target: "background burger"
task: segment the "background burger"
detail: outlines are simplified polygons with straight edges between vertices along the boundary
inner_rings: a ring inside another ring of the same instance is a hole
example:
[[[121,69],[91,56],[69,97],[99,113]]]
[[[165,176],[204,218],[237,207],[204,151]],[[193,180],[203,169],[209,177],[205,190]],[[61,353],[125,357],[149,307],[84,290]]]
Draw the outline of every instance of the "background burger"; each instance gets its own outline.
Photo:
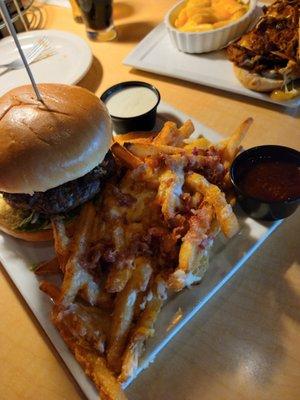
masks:
[[[52,239],[50,219],[52,215],[63,214],[67,217],[78,207],[95,196],[101,190],[104,180],[112,174],[114,169],[114,159],[109,150],[112,139],[111,120],[104,105],[95,95],[84,89],[74,86],[51,84],[42,84],[38,86],[45,104],[37,101],[31,86],[22,86],[11,91],[0,97],[0,229],[12,236],[26,240],[40,241]]]
[[[276,89],[286,88],[288,83],[292,82],[300,77],[300,30],[299,26],[300,12],[300,0],[278,0],[268,7],[263,8],[264,14],[258,21],[254,28],[243,36],[237,41],[229,45],[227,49],[228,59],[234,63],[234,72],[242,84],[246,87],[252,90],[262,92],[270,92]]]

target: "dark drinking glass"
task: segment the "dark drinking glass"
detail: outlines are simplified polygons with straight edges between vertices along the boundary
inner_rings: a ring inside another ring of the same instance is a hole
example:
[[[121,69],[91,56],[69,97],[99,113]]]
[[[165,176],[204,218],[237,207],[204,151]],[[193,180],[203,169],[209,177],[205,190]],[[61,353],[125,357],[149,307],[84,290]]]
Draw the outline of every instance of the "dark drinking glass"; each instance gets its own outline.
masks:
[[[92,40],[101,41],[106,41],[114,39],[116,36],[116,32],[114,28],[113,21],[113,0],[76,0],[80,8],[83,20],[85,24],[88,37]]]

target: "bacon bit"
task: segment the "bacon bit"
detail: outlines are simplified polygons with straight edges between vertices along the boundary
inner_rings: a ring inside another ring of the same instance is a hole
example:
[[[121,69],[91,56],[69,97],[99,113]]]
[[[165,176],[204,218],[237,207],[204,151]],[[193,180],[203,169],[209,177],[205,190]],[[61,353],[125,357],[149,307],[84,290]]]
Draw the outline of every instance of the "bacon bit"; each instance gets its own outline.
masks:
[[[148,232],[149,232],[150,235],[153,236],[157,237],[161,237],[166,234],[166,229],[165,229],[161,227],[151,227]]]
[[[207,180],[212,183],[217,185],[222,183],[226,172],[224,165],[222,164],[222,160],[220,152],[213,148],[211,148],[205,151],[205,155],[196,155],[194,154],[189,156],[188,159],[189,162],[188,167],[189,173],[192,169],[192,171],[199,172],[206,177]]]
[[[184,215],[177,214],[174,218],[168,221],[169,223],[169,228],[174,232],[177,234],[181,235],[181,236],[185,234],[189,228],[188,219],[187,221],[187,216],[182,216]]]
[[[147,159],[147,164],[150,166],[154,169],[161,168],[165,166],[165,161],[166,163],[167,156],[163,154],[160,154],[160,155],[152,157]]]
[[[150,245],[151,239],[150,235],[144,234],[145,235],[137,234],[133,234],[130,249],[130,253],[132,254],[139,255],[152,256],[152,250]]]
[[[84,269],[89,271],[94,269],[98,266],[103,250],[103,245],[100,243],[96,243],[91,245],[87,252],[88,253],[83,254],[80,259],[80,264]]]
[[[194,213],[194,214],[189,220],[190,229],[184,237],[183,240],[189,240],[187,241],[197,242],[201,245],[206,238],[207,238],[206,233],[209,229],[211,224],[212,212],[210,206],[205,205]]]
[[[175,248],[177,244],[179,239],[178,235],[173,235],[173,233],[172,233],[162,237],[161,248],[161,252],[163,255],[167,255],[173,253],[177,249]],[[178,255],[177,251],[176,252]]]
[[[201,155],[205,155],[206,153],[207,152],[203,149],[201,149],[196,147],[192,150],[192,154],[195,156]]]
[[[115,263],[117,259],[118,255],[118,251],[112,247],[113,248],[108,248],[104,251],[103,256],[104,261],[110,263]]]
[[[213,146],[209,147],[206,151],[206,155],[211,156],[219,156],[219,157],[221,156],[220,152],[221,151]]]
[[[124,193],[119,189],[117,187],[113,186],[112,188],[112,192],[113,194],[116,198],[119,206],[130,206],[136,202],[138,200],[130,194],[128,193]]]
[[[211,244],[214,240],[215,239],[214,236],[208,236],[200,243],[199,247],[200,249],[204,249],[210,246]]]
[[[179,239],[185,235],[187,231],[187,228],[183,226],[179,226],[175,228],[174,228],[172,232],[173,237],[177,239]]]
[[[183,214],[187,217],[191,215],[191,213],[192,215],[194,210],[199,208],[201,203],[203,200],[203,195],[202,195],[198,192],[197,192],[192,195],[188,193],[183,193],[183,195],[181,197],[183,204],[182,214]]]
[[[182,212],[183,214],[187,214],[189,213],[191,208],[192,196],[188,193],[183,193],[180,197],[182,201]]]

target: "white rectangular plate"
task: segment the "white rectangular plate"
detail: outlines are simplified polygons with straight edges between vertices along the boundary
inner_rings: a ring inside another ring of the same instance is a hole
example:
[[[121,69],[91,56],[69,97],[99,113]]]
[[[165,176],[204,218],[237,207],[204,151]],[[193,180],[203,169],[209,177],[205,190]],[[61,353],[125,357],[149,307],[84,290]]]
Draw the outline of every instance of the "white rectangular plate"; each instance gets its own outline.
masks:
[[[281,221],[261,224],[241,214],[239,218],[241,226],[241,230],[234,238],[229,241],[219,236],[214,246],[209,270],[205,276],[202,283],[190,289],[185,290],[169,299],[162,311],[156,324],[156,333],[148,342],[138,373],[154,360],[157,354],[168,342],[232,276],[241,268],[252,254],[277,227]],[[38,279],[30,269],[34,264],[40,261],[50,259],[54,254],[52,246],[48,244],[40,244],[28,243],[15,239],[4,234],[0,234],[0,260],[8,274],[31,309],[63,360],[89,400],[95,400],[99,398],[94,386],[86,376],[51,323],[49,317],[52,306],[48,297],[41,292],[38,287]],[[158,124],[167,119],[172,119],[183,122],[189,117],[164,103],[160,103]],[[196,131],[200,132],[213,141],[221,139],[217,133],[194,120]],[[178,324],[169,329],[173,316],[180,308],[182,312],[182,317]],[[128,386],[137,375],[124,386]]]
[[[293,108],[300,106],[300,97],[284,102],[272,100],[269,95],[252,91],[243,87],[234,74],[232,64],[227,58],[224,50],[203,54],[189,54],[181,52],[172,44],[163,22],[148,34],[133,50],[125,59],[122,63],[143,70],[173,77],[234,93]]]

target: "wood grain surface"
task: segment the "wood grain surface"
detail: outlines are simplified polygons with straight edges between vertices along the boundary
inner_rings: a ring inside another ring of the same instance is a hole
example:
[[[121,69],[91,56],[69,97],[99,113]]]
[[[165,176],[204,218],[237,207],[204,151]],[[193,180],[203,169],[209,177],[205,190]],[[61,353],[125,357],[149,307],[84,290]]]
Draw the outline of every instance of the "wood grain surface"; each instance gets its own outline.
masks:
[[[255,254],[225,288],[221,290],[173,340],[159,355],[155,361],[127,390],[129,398],[135,400],[300,400],[300,210],[289,218]],[[283,107],[271,105],[185,82],[138,71],[122,65],[122,61],[127,54],[147,33],[161,21],[165,13],[175,2],[170,0],[130,0],[115,2],[115,23],[118,33],[118,40],[110,43],[90,43],[94,56],[93,64],[87,76],[79,83],[100,95],[106,88],[120,81],[133,79],[144,80],[157,86],[164,100],[226,136],[246,117],[252,116],[256,122],[245,142],[245,147],[261,144],[281,144],[300,149],[300,110],[288,111]],[[85,398],[56,353],[42,330],[2,268],[0,272],[0,400],[77,400]],[[71,10],[58,7],[44,6],[41,10],[46,19],[43,27],[71,31],[86,39],[84,27],[72,21]]]

